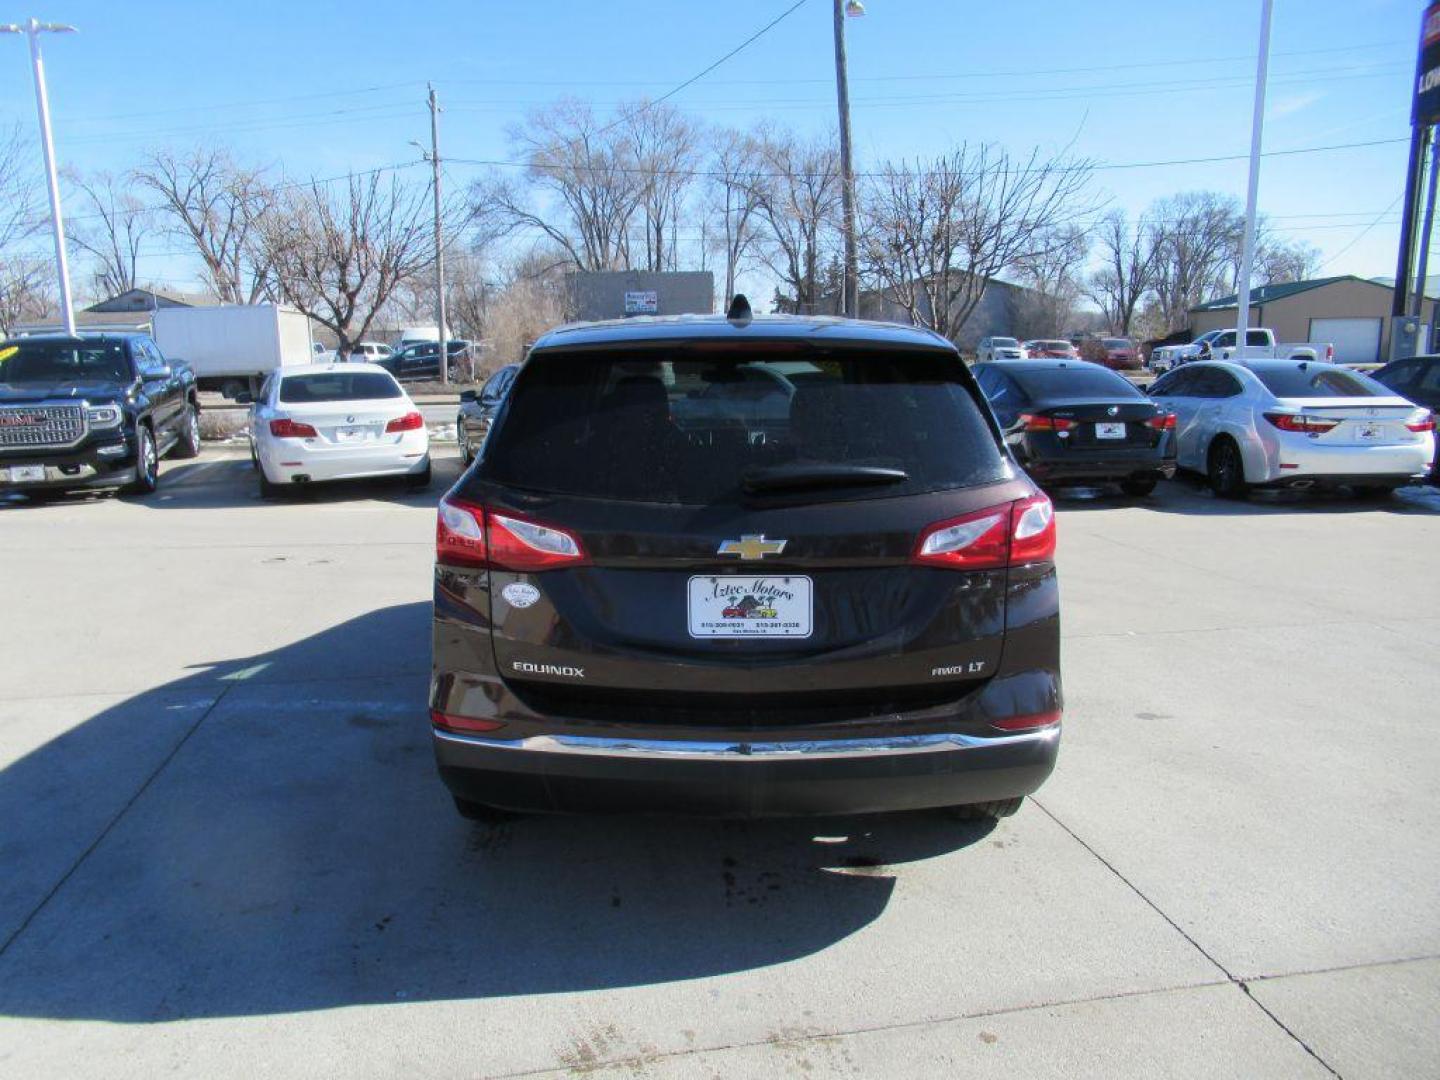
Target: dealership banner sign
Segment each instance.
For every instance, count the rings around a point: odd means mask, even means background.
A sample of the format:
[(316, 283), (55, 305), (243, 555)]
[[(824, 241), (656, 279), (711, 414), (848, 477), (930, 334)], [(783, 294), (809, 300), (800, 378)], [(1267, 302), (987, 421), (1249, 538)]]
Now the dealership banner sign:
[(1427, 6), (1423, 16), (1419, 60), (1417, 70), (1416, 92), (1412, 112), (1412, 125), (1428, 125), (1440, 122), (1440, 1)]

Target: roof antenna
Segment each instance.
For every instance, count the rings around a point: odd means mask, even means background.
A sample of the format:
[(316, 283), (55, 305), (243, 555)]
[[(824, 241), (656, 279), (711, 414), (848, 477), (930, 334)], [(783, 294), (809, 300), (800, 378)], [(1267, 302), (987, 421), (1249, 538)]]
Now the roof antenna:
[(752, 309), (744, 293), (736, 293), (733, 298), (727, 311), (727, 320), (738, 327), (744, 327), (749, 325), (753, 317)]

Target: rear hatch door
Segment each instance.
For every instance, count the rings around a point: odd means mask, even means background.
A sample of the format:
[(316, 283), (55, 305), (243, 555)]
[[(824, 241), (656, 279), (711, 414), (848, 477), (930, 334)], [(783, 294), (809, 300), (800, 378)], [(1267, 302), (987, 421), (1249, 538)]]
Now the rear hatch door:
[(955, 683), (978, 684), (996, 669), (1005, 634), (1005, 569), (959, 572), (911, 563), (918, 536), (931, 523), (1008, 503), (1031, 492), (1002, 451), (957, 357), (939, 350), (918, 353), (806, 350), (803, 364), (767, 362), (748, 352), (695, 353), (681, 348), (646, 353), (531, 354), (481, 462), (458, 494), (492, 512), (567, 531), (584, 551), (584, 564), (534, 572), (490, 570), (493, 637), (499, 671), (518, 693), (586, 696), (617, 694), (635, 709), (685, 702), (691, 718), (696, 695), (714, 695), (755, 724), (793, 722), (795, 707), (831, 694), (894, 706), (956, 696)]

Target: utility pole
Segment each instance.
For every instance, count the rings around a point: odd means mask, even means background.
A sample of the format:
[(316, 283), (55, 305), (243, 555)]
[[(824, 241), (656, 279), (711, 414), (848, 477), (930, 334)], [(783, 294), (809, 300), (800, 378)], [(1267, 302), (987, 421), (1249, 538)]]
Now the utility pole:
[(1262, 0), (1261, 27), (1252, 123), (1252, 138), (1249, 167), (1246, 213), (1237, 300), (1236, 349), (1242, 349), (1246, 346), (1251, 290), (1251, 280), (1255, 250), (1258, 189), (1268, 68), (1273, 0)]
[(1440, 177), (1440, 138), (1435, 137), (1432, 130), (1432, 142), (1426, 198), (1419, 240), (1418, 264), (1414, 294), (1411, 300), (1410, 314), (1416, 318), (1422, 317), (1427, 290), (1428, 265), (1437, 193), (1437, 181)]
[(430, 157), (433, 177), (436, 304), (437, 317), (440, 377), (442, 385), (449, 385), (449, 374), (442, 222), (441, 205), (441, 163), (438, 141), (438, 117), (440, 110), (433, 84), (427, 84), (432, 136)]
[(858, 318), (858, 260), (856, 244), (856, 214), (855, 181), (852, 162), (850, 114), (844, 21), (847, 14), (853, 17), (865, 14), (860, 0), (834, 0), (834, 40), (841, 168), (844, 252), (843, 313), (848, 318)]
[(26, 24), (0, 25), (0, 33), (26, 33), (29, 38), (38, 116), (51, 212), (62, 325), (66, 334), (73, 337), (76, 333), (71, 292), (60, 196), (51, 129), (48, 99), (39, 36), (42, 32), (73, 33), (75, 28), (66, 24), (42, 23), (32, 17)]

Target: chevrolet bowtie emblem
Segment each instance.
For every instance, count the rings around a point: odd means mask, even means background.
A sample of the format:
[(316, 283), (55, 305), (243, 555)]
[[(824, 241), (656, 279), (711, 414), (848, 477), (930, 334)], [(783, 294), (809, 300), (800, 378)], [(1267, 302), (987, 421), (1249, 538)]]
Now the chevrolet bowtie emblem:
[(786, 546), (786, 540), (767, 540), (764, 534), (759, 535), (744, 535), (738, 540), (725, 540), (718, 546), (717, 553), (721, 555), (735, 555), (746, 561), (760, 560), (769, 555), (780, 555)]

